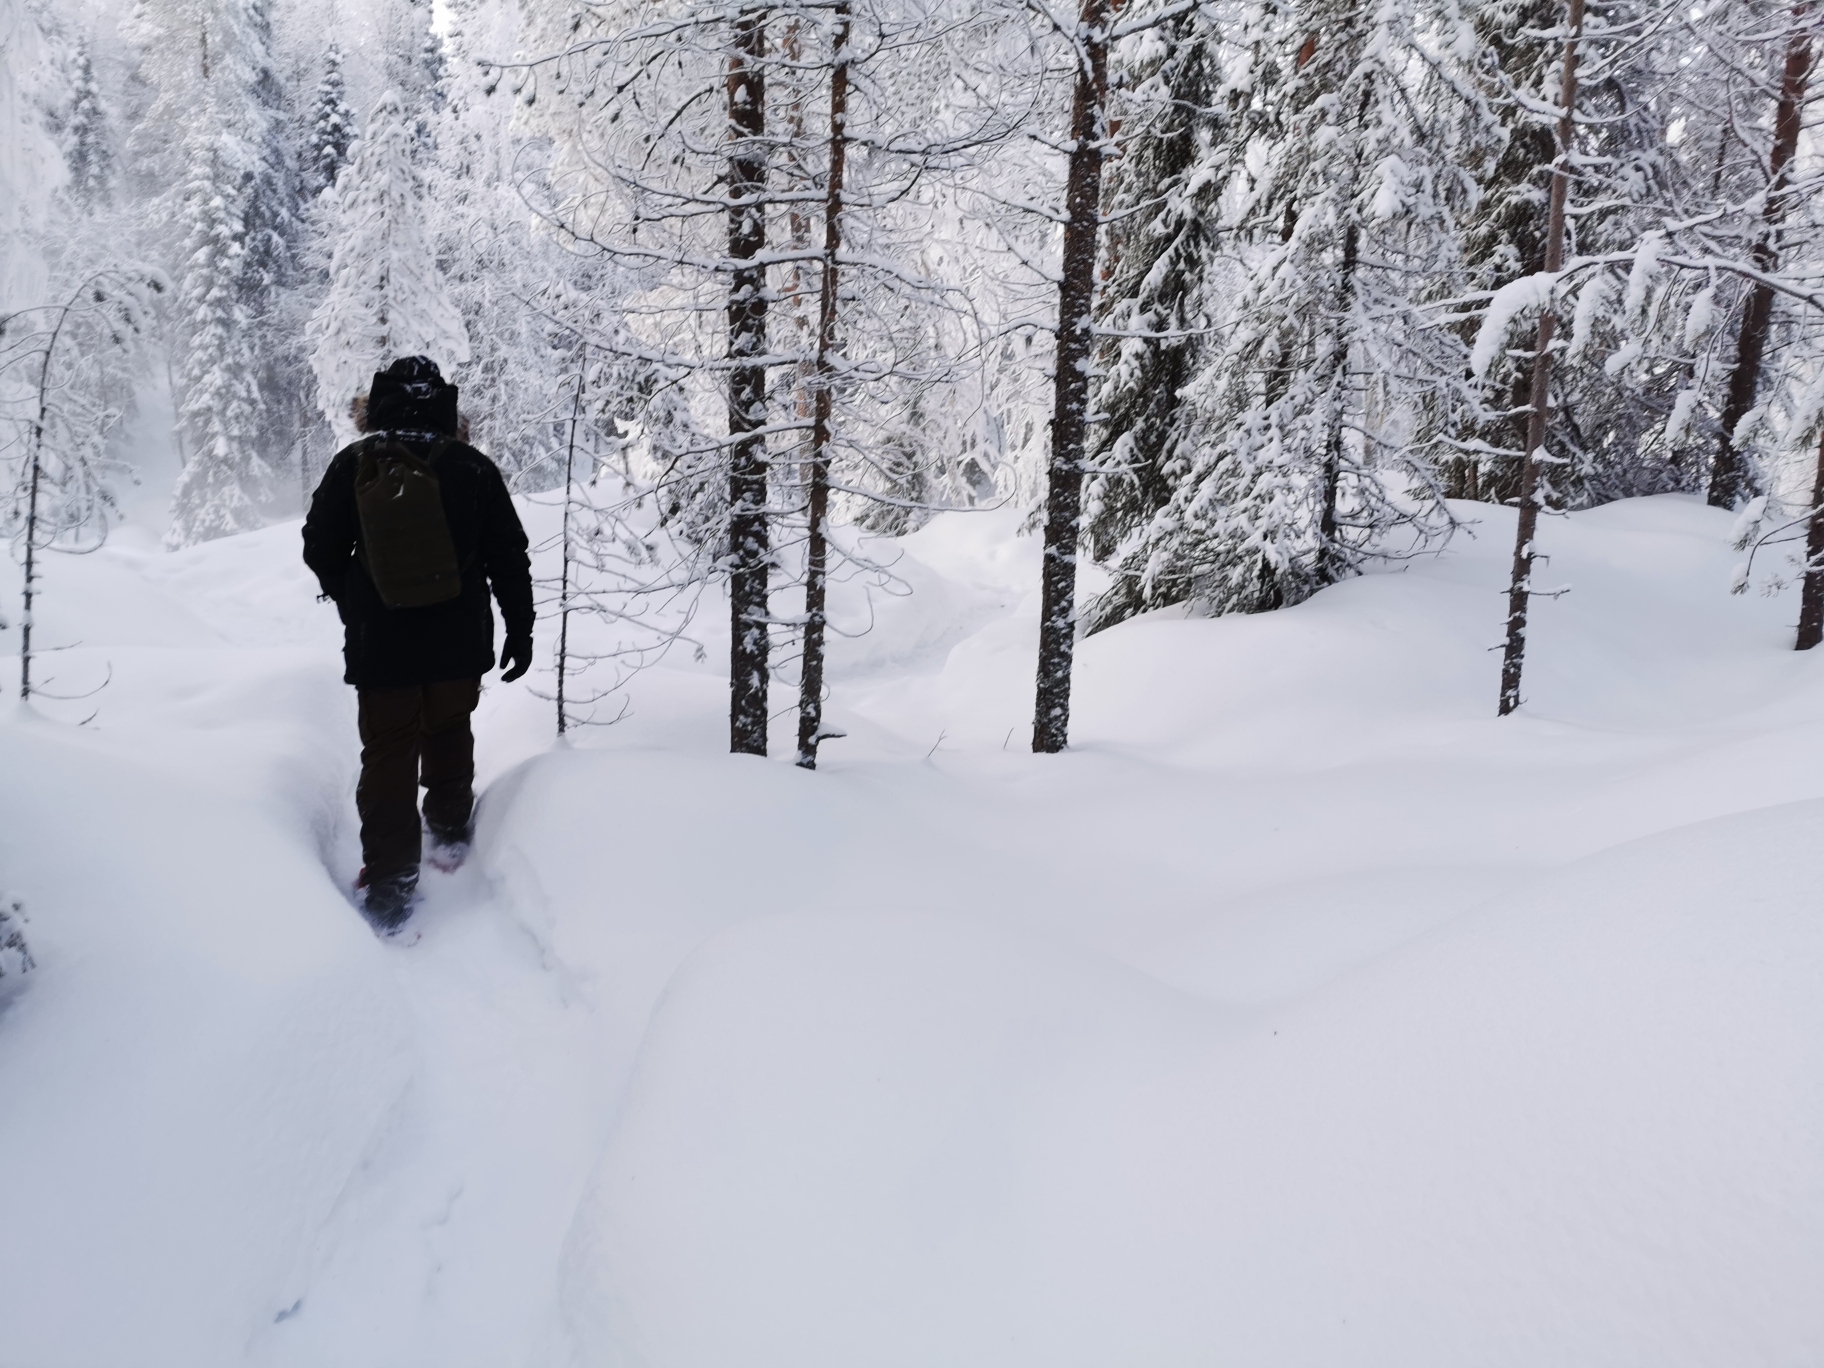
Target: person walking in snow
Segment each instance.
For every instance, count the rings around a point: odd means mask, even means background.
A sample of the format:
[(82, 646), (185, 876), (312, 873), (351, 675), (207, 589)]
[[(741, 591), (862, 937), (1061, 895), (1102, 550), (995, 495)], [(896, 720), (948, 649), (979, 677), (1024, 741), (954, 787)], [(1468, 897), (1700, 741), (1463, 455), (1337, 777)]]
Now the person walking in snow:
[(374, 375), (369, 394), (355, 405), (357, 427), (366, 435), (334, 456), (316, 490), (303, 529), (304, 559), (345, 624), (345, 681), (357, 689), (362, 765), (357, 791), (366, 914), (379, 930), (393, 932), (409, 917), (423, 853), (417, 790), (424, 787), (423, 819), (438, 863), (459, 861), (470, 840), (474, 774), (471, 720), (484, 674), (495, 664), (490, 588), (504, 618), (503, 682), (521, 678), (531, 664), (534, 612), (527, 539), (498, 467), (468, 443), (457, 405), (458, 394), (429, 359), (414, 355)]

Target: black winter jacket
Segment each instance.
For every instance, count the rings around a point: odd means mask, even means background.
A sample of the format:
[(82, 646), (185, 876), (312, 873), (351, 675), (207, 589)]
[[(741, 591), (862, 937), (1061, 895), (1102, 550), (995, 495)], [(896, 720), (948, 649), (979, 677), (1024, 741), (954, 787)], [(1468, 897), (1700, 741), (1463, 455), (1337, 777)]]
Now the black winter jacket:
[[(303, 529), (304, 558), (327, 596), (335, 601), (345, 627), (345, 681), (358, 687), (394, 687), (480, 677), (496, 664), (489, 587), (500, 606), (508, 639), (531, 636), (534, 614), (527, 539), (498, 468), (484, 454), (464, 444), (450, 443), (434, 460), (449, 528), (461, 568), (462, 592), (453, 600), (425, 607), (393, 609), (384, 606), (359, 556), (361, 533), (354, 492), (360, 442), (341, 450), (332, 460), (315, 492)], [(407, 442), (420, 456), (429, 456), (431, 443)]]

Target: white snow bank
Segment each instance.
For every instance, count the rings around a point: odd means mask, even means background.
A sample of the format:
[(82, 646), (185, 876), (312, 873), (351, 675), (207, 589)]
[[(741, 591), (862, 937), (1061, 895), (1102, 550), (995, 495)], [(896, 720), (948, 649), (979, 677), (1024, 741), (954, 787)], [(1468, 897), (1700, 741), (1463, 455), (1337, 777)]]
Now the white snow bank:
[(1813, 802), (1693, 827), (1599, 855), (1375, 963), (1317, 996), (1240, 1027), (1107, 962), (937, 913), (790, 916), (745, 925), (708, 943), (675, 976), (647, 1032), (621, 1124), (572, 1240), (566, 1300), (581, 1363), (669, 1365), (1188, 1364), (1792, 1364), (1824, 1356), (1824, 1317), (1810, 1291), (1824, 1281), (1824, 1193), (1796, 1182), (1824, 1148), (1824, 934), (1813, 896), (1824, 804)]
[(0, 733), (0, 867), (27, 898), (37, 971), (0, 1020), (0, 1180), (7, 1189), (0, 1238), (0, 1337), (7, 1362), (78, 1367), (117, 1362), (181, 1365), (236, 1363), (261, 1344), (308, 1289), (315, 1239), (384, 1128), (412, 1070), (412, 1047), (383, 956), (317, 859), (309, 829), (290, 829), (283, 803), (245, 804), (107, 754), (97, 739), (14, 715)]
[(1545, 521), (1546, 573), (1575, 592), (1535, 608), (1522, 713), (1493, 717), (1512, 510), (1457, 504), (1474, 526), (1441, 555), (1388, 566), (1284, 612), (1210, 621), (1155, 613), (1081, 643), (1072, 752), (1029, 754), (1038, 549), (1003, 513), (943, 518), (892, 546), (909, 599), (848, 580), (833, 590), (838, 621), (876, 629), (832, 652), (831, 741), (816, 772), (725, 753), (724, 604), (704, 601), (701, 661), (683, 651), (633, 684), (628, 721), (551, 748), (550, 702), (491, 683), (478, 716), (483, 803), (477, 854), (459, 876), (429, 878), (418, 946), (375, 943), (343, 897), (354, 867), (352, 696), (339, 682), (336, 623), (298, 564), (295, 524), (164, 556), (133, 530), (95, 557), (48, 562), (42, 623), (59, 687), (96, 698), (0, 717), (0, 884), (26, 897), (39, 969), (0, 1018), (0, 1358), (47, 1364), (473, 1365), (977, 1362), (1448, 1364), (1489, 1361), (1792, 1364), (1818, 1358), (1819, 1130), (1816, 930), (1797, 889), (1824, 794), (1824, 654), (1790, 650), (1794, 597), (1728, 597), (1729, 515), (1669, 497)]
[(859, 912), (787, 916), (746, 923), (700, 948), (675, 976), (647, 1031), (621, 1124), (572, 1238), (567, 1293), (571, 1332), (583, 1362), (813, 1364), (1027, 1362), (1027, 1336), (1006, 1334), (1034, 1309), (1015, 1307), (1010, 1223), (1033, 1146), (1083, 1104), (1180, 1058), (1186, 1041), (1206, 1039), (1221, 1019), (1207, 1007), (1082, 950), (941, 914)]

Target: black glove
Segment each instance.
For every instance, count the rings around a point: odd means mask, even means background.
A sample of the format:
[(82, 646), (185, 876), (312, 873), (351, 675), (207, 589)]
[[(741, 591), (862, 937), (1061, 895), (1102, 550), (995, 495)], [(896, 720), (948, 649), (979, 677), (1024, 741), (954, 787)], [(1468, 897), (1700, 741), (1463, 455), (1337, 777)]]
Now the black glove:
[(530, 635), (522, 636), (509, 636), (504, 644), (500, 660), (502, 682), (512, 682), (524, 675), (531, 666), (533, 658), (533, 643)]

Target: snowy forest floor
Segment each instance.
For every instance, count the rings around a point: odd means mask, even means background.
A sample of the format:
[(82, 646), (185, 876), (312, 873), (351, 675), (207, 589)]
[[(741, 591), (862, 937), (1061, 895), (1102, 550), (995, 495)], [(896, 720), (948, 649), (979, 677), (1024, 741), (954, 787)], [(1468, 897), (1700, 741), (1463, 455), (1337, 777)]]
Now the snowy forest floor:
[(37, 971), (0, 1006), (0, 1363), (13, 1366), (636, 1364), (680, 1368), (1673, 1365), (1824, 1363), (1824, 654), (1789, 650), (1796, 598), (1729, 597), (1728, 516), (1670, 496), (1549, 520), (1541, 538), (1568, 597), (1538, 604), (1523, 714), (1493, 718), (1511, 511), (1458, 504), (1477, 525), (1447, 549), (1256, 618), (1144, 617), (1082, 643), (1070, 753), (1028, 754), (1038, 549), (1005, 514), (948, 515), (898, 545), (912, 596), (879, 600), (872, 632), (836, 649), (823, 769), (727, 755), (720, 646), (641, 675), (627, 720), (551, 746), (551, 706), (518, 686), (490, 685), (477, 720), (482, 801), (477, 853), (455, 876), (429, 875), (417, 946), (381, 944), (354, 913), (354, 697), (339, 681), (338, 627), (297, 561), (296, 523), (167, 555), (131, 524), (98, 554), (49, 563), (40, 622), (54, 692), (102, 691), (0, 718), (0, 883), (26, 899)]

